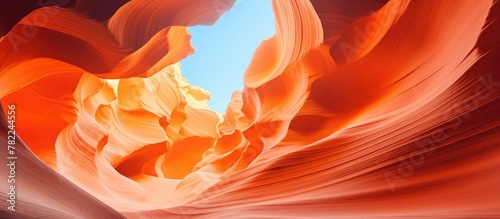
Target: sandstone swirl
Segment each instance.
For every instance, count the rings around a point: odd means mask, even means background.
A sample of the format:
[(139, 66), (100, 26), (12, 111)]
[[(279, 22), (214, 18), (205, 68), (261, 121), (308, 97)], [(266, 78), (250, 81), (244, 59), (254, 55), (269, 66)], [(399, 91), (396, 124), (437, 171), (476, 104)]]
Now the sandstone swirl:
[[(500, 216), (500, 159), (500, 92), (500, 31), (500, 5), (492, 1), (453, 0), (425, 1), (394, 0), (386, 1), (349, 2), (341, 0), (273, 0), (277, 33), (258, 46), (243, 79), (246, 88), (233, 93), (231, 102), (223, 114), (208, 109), (209, 91), (191, 85), (183, 76), (179, 61), (193, 53), (187, 26), (212, 24), (235, 4), (234, 0), (153, 0), (115, 1), (77, 0), (39, 8), (26, 6), (27, 15), (12, 14), (3, 24), (0, 42), (0, 97), (5, 113), (10, 103), (16, 105), (18, 209), (7, 213), (5, 200), (0, 215), (7, 217), (88, 218), (166, 218), (187, 216), (205, 218), (281, 218), (405, 216), (454, 217)], [(1, 140), (7, 142), (7, 116), (2, 112)], [(8, 175), (8, 168), (1, 168), (2, 175)], [(7, 158), (7, 150), (1, 149), (0, 154)], [(2, 179), (1, 188), (7, 188), (7, 182)], [(14, 8), (16, 3), (6, 4), (6, 8)], [(0, 197), (8, 199), (3, 191)]]

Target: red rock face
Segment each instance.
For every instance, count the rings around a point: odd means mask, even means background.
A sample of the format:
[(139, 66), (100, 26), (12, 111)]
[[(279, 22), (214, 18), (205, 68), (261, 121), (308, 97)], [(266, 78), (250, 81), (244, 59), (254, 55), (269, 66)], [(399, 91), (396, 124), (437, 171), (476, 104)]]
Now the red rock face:
[[(475, 217), (500, 216), (500, 146), (500, 75), (500, 21), (500, 5), (492, 1), (451, 0), (429, 1), (371, 1), (273, 0), (277, 34), (258, 46), (243, 79), (245, 84), (243, 91), (235, 91), (225, 113), (219, 114), (207, 108), (209, 92), (191, 85), (182, 76), (179, 61), (193, 53), (187, 26), (212, 24), (234, 4), (234, 0), (163, 0), (119, 2), (76, 0), (23, 6), (7, 3), (5, 9), (19, 12), (4, 13), (0, 51), (0, 96), (3, 107), (1, 133), (2, 145), (15, 146), (16, 166), (16, 211), (9, 210), (10, 203), (2, 201), (0, 215), (9, 218), (44, 217), (51, 218), (153, 218), (188, 217), (211, 218), (280, 218), (408, 216), (450, 217)], [(15, 106), (15, 130), (18, 137), (13, 143), (10, 137), (12, 104)], [(7, 191), (12, 182), (0, 178), (1, 188)], [(8, 165), (9, 150), (5, 147), (0, 153)], [(0, 169), (3, 177), (12, 173), (9, 167)], [(10, 195), (2, 191), (0, 197), (7, 201)]]

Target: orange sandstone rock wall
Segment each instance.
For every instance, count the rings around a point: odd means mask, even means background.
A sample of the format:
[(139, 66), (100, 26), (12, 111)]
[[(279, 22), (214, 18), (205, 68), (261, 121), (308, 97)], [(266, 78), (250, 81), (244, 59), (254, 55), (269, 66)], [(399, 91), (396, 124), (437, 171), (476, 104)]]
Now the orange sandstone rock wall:
[[(386, 1), (273, 0), (277, 34), (263, 42), (257, 49), (243, 79), (246, 88), (235, 92), (225, 112), (221, 114), (208, 109), (209, 91), (191, 85), (182, 75), (182, 67), (178, 62), (194, 52), (186, 26), (212, 24), (234, 4), (234, 0), (167, 0), (115, 2), (79, 1), (37, 6), (25, 15), (12, 15), (5, 22), (0, 43), (0, 96), (3, 108), (1, 140), (9, 145), (9, 106), (15, 104), (17, 205), (15, 212), (6, 209), (10, 203), (2, 202), (1, 217), (102, 218), (162, 218), (179, 217), (220, 218), (282, 218), (412, 216), (444, 217), (499, 216), (500, 202), (500, 130), (499, 23), (500, 5), (492, 1), (453, 0), (425, 1), (394, 0)], [(2, 160), (8, 156), (8, 149), (1, 149)], [(10, 184), (1, 178), (1, 188), (8, 188)], [(2, 175), (9, 175), (9, 168), (1, 168)], [(8, 194), (1, 192), (0, 197), (8, 200)]]

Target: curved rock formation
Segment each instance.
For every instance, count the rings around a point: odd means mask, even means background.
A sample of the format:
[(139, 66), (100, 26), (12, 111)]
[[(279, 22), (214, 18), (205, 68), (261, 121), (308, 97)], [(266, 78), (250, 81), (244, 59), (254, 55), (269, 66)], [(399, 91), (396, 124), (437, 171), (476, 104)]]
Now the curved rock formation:
[[(234, 4), (234, 0), (163, 0), (104, 3), (99, 10), (96, 1), (79, 1), (43, 5), (2, 28), (4, 35), (0, 40), (0, 97), (3, 107), (1, 140), (9, 145), (9, 106), (15, 105), (18, 208), (14, 211), (6, 210), (9, 203), (2, 202), (1, 217), (100, 218), (159, 218), (174, 217), (225, 218), (404, 217), (495, 217), (500, 215), (500, 159), (500, 113), (500, 83), (498, 58), (500, 54), (500, 6), (497, 2), (464, 0), (420, 1), (399, 0), (358, 2), (310, 0), (273, 0), (277, 33), (258, 47), (243, 79), (246, 88), (234, 93), (224, 115), (208, 109), (209, 91), (190, 85), (181, 73), (180, 60), (193, 53), (187, 26), (212, 24)], [(11, 184), (1, 179), (1, 188), (8, 188)], [(2, 148), (0, 155), (8, 157), (8, 150)], [(9, 175), (9, 169), (1, 168), (2, 175)], [(5, 191), (0, 197), (7, 199)]]

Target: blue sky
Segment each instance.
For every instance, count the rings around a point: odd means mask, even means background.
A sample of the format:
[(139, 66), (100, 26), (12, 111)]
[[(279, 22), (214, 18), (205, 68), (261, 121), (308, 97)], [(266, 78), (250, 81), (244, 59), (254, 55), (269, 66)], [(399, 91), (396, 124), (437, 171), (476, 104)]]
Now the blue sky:
[(271, 0), (238, 0), (233, 8), (219, 19), (215, 25), (211, 26), (196, 26), (188, 28), (192, 36), (191, 42), (197, 52), (181, 61), (181, 67), (183, 76), (188, 79), (190, 84), (199, 86), (211, 92), (211, 99), (208, 104), (211, 109), (221, 112), (225, 112), (227, 105), (230, 101), (231, 95), (234, 90), (243, 90), (243, 75), (250, 61), (257, 46), (265, 39), (273, 35), (275, 31), (274, 17), (272, 11)]

